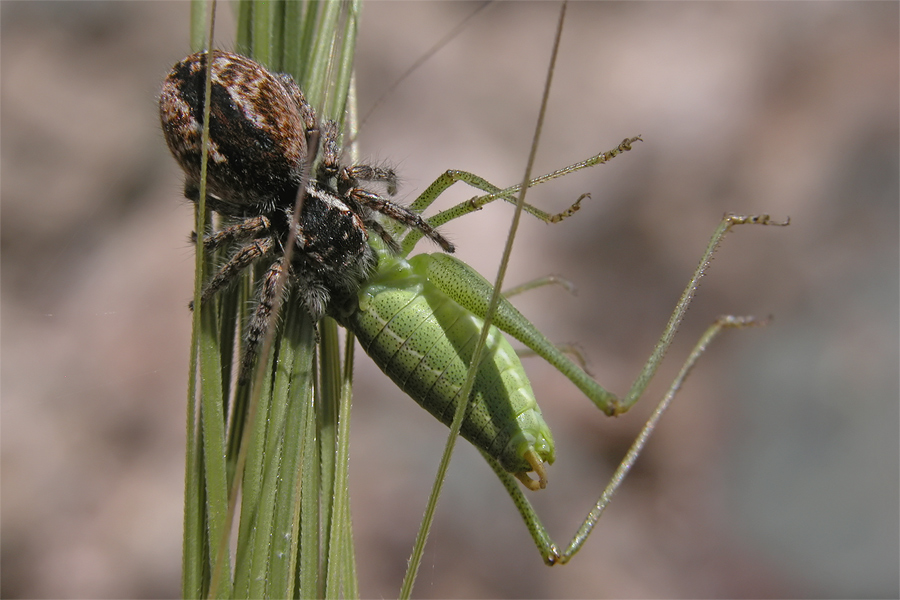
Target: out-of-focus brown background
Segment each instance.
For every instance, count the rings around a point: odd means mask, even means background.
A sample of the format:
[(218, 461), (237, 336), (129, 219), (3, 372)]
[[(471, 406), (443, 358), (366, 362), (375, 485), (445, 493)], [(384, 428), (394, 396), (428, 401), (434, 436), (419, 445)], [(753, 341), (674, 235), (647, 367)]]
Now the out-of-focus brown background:
[[(510, 284), (557, 272), (577, 283), (576, 298), (554, 288), (531, 292), (518, 303), (553, 340), (579, 343), (597, 377), (614, 391), (625, 392), (652, 347), (718, 219), (727, 211), (791, 216), (790, 228), (739, 227), (722, 248), (657, 381), (633, 413), (613, 421), (600, 416), (566, 380), (535, 358), (526, 363), (559, 446), (549, 489), (531, 496), (558, 541), (571, 535), (702, 329), (719, 313), (775, 315), (770, 328), (726, 334), (703, 360), (583, 551), (566, 567), (544, 568), (502, 487), (467, 443), (456, 453), (415, 592), (422, 597), (897, 597), (898, 591), (898, 9), (897, 3), (574, 3), (570, 8), (536, 171), (551, 171), (642, 133), (646, 141), (612, 163), (532, 190), (529, 201), (559, 210), (585, 191), (593, 195), (576, 217), (553, 227), (525, 220), (509, 277)], [(158, 130), (155, 95), (168, 67), (187, 53), (188, 4), (174, 2), (2, 2), (2, 596), (7, 597), (170, 597), (179, 594), (184, 425), (193, 259), (187, 240), (192, 212), (180, 196), (180, 176)], [(444, 169), (467, 169), (503, 185), (519, 181), (528, 153), (557, 14), (555, 3), (503, 3), (488, 7), (463, 32), (401, 84), (365, 122), (360, 139), (365, 158), (395, 166), (404, 178), (402, 192), (409, 201)], [(367, 597), (395, 597), (445, 439), (445, 430), (359, 355), (353, 421), (351, 491), (362, 591)], [(364, 7), (358, 63), (360, 106), (364, 113), (429, 47), (475, 7), (467, 3), (372, 3)], [(492, 277), (511, 210), (497, 205), (445, 228), (465, 260)], [(227, 48), (231, 36), (222, 20), (218, 40)]]

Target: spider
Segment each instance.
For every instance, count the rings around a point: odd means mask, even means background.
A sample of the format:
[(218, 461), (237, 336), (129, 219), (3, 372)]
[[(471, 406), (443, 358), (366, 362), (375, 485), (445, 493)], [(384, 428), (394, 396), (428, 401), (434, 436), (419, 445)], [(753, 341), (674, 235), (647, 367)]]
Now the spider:
[[(345, 166), (340, 163), (337, 125), (331, 120), (320, 121), (290, 74), (273, 74), (258, 63), (237, 54), (213, 50), (207, 174), (207, 205), (223, 218), (223, 228), (204, 237), (204, 244), (208, 251), (232, 245), (236, 248), (203, 287), (200, 300), (204, 303), (256, 261), (268, 261), (247, 328), (246, 345), (241, 367), (241, 379), (246, 381), (273, 313), (280, 276), (287, 273), (287, 284), (296, 287), (300, 300), (315, 322), (327, 313), (332, 299), (351, 297), (377, 266), (377, 255), (367, 241), (371, 229), (395, 252), (399, 246), (378, 219), (381, 214), (409, 228), (416, 228), (450, 253), (455, 247), (416, 213), (369, 188), (376, 183), (391, 197), (397, 192), (397, 175), (392, 169), (361, 164)], [(185, 197), (196, 203), (199, 199), (201, 149), (207, 53), (200, 51), (174, 65), (164, 82), (159, 101), (161, 123), (168, 147), (185, 173)], [(289, 265), (283, 264), (292, 222), (296, 223), (295, 242)], [(304, 183), (301, 214), (295, 219), (295, 205)], [(313, 176), (309, 174), (316, 157), (320, 159)]]

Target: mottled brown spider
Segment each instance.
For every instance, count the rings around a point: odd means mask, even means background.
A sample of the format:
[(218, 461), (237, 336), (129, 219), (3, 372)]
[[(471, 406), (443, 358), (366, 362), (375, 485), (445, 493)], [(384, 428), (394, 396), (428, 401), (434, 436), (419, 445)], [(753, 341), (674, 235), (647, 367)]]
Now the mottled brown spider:
[[(396, 194), (397, 176), (391, 169), (366, 165), (341, 166), (337, 127), (333, 121), (320, 121), (291, 76), (271, 73), (261, 65), (241, 55), (214, 50), (211, 87), (206, 205), (223, 218), (223, 228), (203, 237), (207, 250), (234, 246), (234, 250), (205, 285), (200, 296), (204, 303), (257, 260), (269, 263), (259, 289), (256, 305), (248, 325), (240, 378), (246, 379), (271, 320), (280, 276), (287, 270), (286, 283), (296, 289), (301, 302), (315, 321), (327, 313), (332, 298), (346, 298), (355, 293), (377, 265), (377, 256), (368, 243), (370, 229), (379, 235), (390, 249), (398, 245), (377, 219), (381, 214), (410, 228), (418, 229), (450, 253), (454, 246), (414, 212), (365, 186), (376, 183), (389, 196)], [(193, 202), (199, 201), (201, 148), (207, 52), (190, 55), (175, 65), (164, 82), (159, 101), (161, 123), (168, 147), (185, 173), (185, 196)], [(283, 263), (291, 225), (296, 222), (295, 241), (289, 265)], [(301, 215), (294, 219), (294, 210), (304, 181)], [(313, 176), (306, 175), (318, 157), (318, 165)]]

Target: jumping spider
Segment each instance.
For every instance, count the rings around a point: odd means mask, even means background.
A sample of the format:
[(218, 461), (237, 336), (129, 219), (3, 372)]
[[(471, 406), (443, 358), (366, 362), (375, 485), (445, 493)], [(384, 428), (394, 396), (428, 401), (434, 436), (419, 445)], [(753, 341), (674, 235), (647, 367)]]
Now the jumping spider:
[[(337, 127), (333, 121), (320, 121), (289, 74), (273, 74), (251, 59), (230, 52), (213, 51), (207, 177), (207, 205), (224, 219), (223, 229), (203, 237), (208, 251), (233, 244), (236, 248), (203, 288), (200, 301), (206, 301), (256, 261), (269, 261), (258, 292), (257, 305), (248, 323), (246, 347), (241, 368), (241, 379), (246, 379), (271, 318), (279, 278), (287, 268), (287, 284), (297, 289), (299, 298), (315, 322), (327, 312), (332, 299), (351, 297), (377, 266), (377, 255), (368, 243), (369, 230), (374, 231), (396, 252), (398, 245), (377, 219), (378, 214), (420, 231), (450, 253), (455, 247), (416, 213), (367, 188), (365, 184), (380, 184), (390, 197), (396, 193), (397, 177), (393, 170), (371, 165), (341, 165)], [(168, 147), (185, 173), (185, 197), (196, 203), (199, 199), (201, 149), (207, 52), (190, 55), (174, 66), (164, 82), (159, 101), (161, 123)], [(291, 223), (296, 223), (295, 242), (289, 265), (283, 263)], [(303, 181), (302, 213), (295, 219), (293, 214)], [(319, 162), (314, 175), (307, 175), (318, 156)]]

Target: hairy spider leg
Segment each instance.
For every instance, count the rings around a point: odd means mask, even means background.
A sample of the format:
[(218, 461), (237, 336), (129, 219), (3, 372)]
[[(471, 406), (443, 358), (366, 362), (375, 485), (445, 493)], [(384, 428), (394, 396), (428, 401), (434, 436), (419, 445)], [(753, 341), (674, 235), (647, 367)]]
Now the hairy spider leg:
[(392, 196), (396, 194), (398, 183), (398, 179), (396, 173), (393, 169), (368, 165), (353, 165), (342, 170), (341, 179), (346, 182), (353, 181), (379, 182), (385, 184), (388, 195)]
[(400, 245), (386, 229), (377, 221), (373, 219), (367, 222), (366, 224), (379, 235), (388, 248), (391, 253), (395, 254), (400, 252)]
[(454, 245), (441, 235), (424, 219), (417, 213), (407, 208), (368, 191), (356, 188), (349, 191), (350, 196), (362, 205), (378, 212), (402, 224), (417, 230), (437, 243), (445, 252), (452, 253), (455, 249)]
[(279, 279), (285, 271), (283, 260), (275, 260), (269, 267), (263, 277), (261, 287), (257, 296), (258, 300), (247, 326), (247, 341), (241, 363), (239, 382), (244, 383), (248, 382), (252, 373), (252, 369), (257, 357), (261, 341), (265, 335), (271, 321), (276, 300)]
[(205, 286), (201, 294), (201, 301), (205, 302), (255, 260), (271, 253), (275, 248), (275, 241), (270, 237), (257, 240), (240, 248), (216, 273)]
[[(204, 247), (211, 251), (232, 242), (256, 237), (260, 234), (269, 231), (271, 227), (270, 220), (265, 216), (257, 216), (239, 222), (219, 231), (209, 234), (204, 237)], [(191, 243), (196, 243), (196, 232), (192, 232), (191, 239)]]

